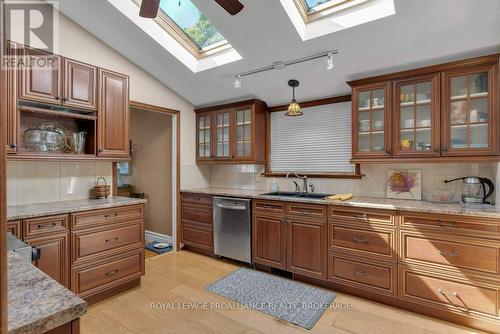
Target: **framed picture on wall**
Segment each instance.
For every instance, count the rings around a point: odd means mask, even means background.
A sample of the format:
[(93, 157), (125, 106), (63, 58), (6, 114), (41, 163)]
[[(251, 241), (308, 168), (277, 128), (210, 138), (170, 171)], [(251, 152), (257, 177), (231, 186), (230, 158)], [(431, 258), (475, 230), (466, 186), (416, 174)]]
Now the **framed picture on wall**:
[(402, 199), (421, 200), (422, 192), (421, 170), (411, 169), (388, 169), (387, 172), (387, 191), (386, 198)]

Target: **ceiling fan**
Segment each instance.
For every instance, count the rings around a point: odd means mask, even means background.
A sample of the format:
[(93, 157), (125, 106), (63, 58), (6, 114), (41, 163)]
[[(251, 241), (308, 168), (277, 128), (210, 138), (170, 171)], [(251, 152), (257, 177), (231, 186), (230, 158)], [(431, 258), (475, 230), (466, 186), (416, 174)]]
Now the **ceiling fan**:
[[(159, 8), (160, 0), (142, 0), (139, 15), (146, 18), (156, 18)], [(241, 11), (245, 6), (238, 0), (214, 0), (222, 7), (231, 15), (235, 15)]]

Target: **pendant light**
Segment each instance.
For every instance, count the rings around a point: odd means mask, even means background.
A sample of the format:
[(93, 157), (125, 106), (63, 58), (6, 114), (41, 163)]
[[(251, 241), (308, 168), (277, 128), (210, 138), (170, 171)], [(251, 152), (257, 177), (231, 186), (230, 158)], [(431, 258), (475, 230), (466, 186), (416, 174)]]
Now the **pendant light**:
[(298, 116), (302, 116), (303, 114), (300, 107), (295, 98), (295, 88), (299, 86), (299, 81), (298, 81), (294, 79), (288, 81), (288, 85), (293, 88), (293, 98), (291, 102), (288, 107), (288, 111), (284, 115), (294, 117)]

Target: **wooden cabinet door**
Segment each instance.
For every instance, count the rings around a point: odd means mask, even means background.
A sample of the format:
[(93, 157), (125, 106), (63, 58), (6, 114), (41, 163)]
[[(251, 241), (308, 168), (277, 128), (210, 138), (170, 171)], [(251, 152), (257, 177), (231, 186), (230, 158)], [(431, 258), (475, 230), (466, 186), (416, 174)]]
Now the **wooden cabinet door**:
[(213, 113), (209, 112), (199, 113), (196, 116), (196, 144), (197, 142), (196, 156), (197, 162), (208, 161), (212, 160), (213, 154), (213, 148), (212, 141), (214, 129), (213, 124)]
[(94, 66), (86, 64), (73, 60), (64, 58), (64, 90), (63, 103), (65, 106), (95, 110), (97, 107), (96, 88), (97, 90), (97, 68)]
[(391, 101), (391, 81), (365, 85), (353, 88), (352, 93), (352, 146), (353, 144), (352, 152), (353, 158), (384, 158), (392, 156), (391, 145), (391, 116), (392, 112)]
[(60, 233), (28, 238), (24, 240), (32, 246), (38, 248), (40, 257), (38, 260), (34, 261), (34, 265), (58, 282), (68, 288), (69, 288), (69, 232), (64, 232)]
[(316, 221), (303, 218), (287, 218), (288, 226), (287, 241), (288, 245), (287, 250), (287, 270), (299, 274), (325, 280), (327, 279), (327, 223), (324, 221)]
[(281, 269), (286, 269), (286, 223), (284, 216), (255, 214), (252, 227), (253, 231), (252, 240), (252, 244), (253, 262)]
[(43, 103), (62, 104), (61, 93), (61, 84), (62, 74), (61, 65), (62, 57), (50, 54), (37, 50), (26, 47), (22, 49), (22, 55), (25, 66), (20, 67), (19, 84), (19, 98)]
[(215, 159), (220, 160), (231, 160), (234, 156), (233, 147), (233, 143), (234, 139), (232, 138), (233, 126), (233, 122), (232, 120), (234, 116), (233, 110), (229, 109), (214, 112), (215, 129), (214, 132), (215, 137), (214, 140), (214, 155)]
[(252, 105), (244, 108), (238, 109), (234, 111), (234, 118), (235, 124), (234, 126), (235, 132), (233, 136), (234, 158), (236, 160), (252, 160), (254, 156), (254, 122), (255, 116)]
[[(15, 68), (8, 68), (7, 71), (7, 153), (12, 154), (17, 153), (18, 131), (18, 120), (19, 118), (17, 104), (17, 74)], [(17, 50), (18, 44), (11, 42), (6, 43), (7, 50), (7, 54), (17, 60), (18, 56)]]
[(9, 221), (7, 224), (7, 232), (11, 232), (16, 238), (21, 239), (22, 239), (22, 228), (21, 221)]
[(394, 96), (393, 105), (394, 110), (393, 127), (394, 131), (393, 136), (393, 155), (396, 157), (440, 157), (440, 80), (439, 73), (435, 73), (428, 75), (395, 81), (393, 87)]
[(442, 145), (441, 150), (443, 156), (460, 156), (497, 155), (499, 151), (499, 99), (498, 86), (499, 70), (498, 61), (494, 64), (486, 64), (442, 72), (443, 103), (442, 108)]
[(102, 157), (121, 158), (129, 158), (129, 80), (127, 76), (99, 68), (99, 89), (100, 93), (98, 117), (98, 155)]

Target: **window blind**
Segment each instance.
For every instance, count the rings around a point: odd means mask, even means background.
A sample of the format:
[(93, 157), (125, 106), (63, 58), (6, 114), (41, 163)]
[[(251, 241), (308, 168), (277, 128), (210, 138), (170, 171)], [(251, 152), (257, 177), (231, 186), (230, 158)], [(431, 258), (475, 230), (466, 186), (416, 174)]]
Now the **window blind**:
[(345, 102), (306, 108), (302, 108), (303, 116), (299, 117), (285, 117), (285, 111), (270, 113), (271, 129), (271, 139), (270, 172), (324, 173), (354, 173), (355, 166), (349, 162), (352, 154), (351, 119), (351, 102)]

